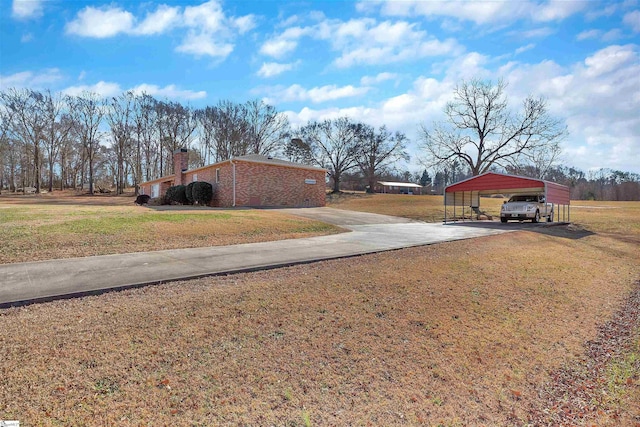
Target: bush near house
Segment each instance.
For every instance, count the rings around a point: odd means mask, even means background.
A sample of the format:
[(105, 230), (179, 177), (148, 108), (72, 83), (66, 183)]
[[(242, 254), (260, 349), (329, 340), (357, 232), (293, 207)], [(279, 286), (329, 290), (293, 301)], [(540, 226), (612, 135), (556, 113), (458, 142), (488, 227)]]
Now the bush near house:
[(193, 190), (194, 184), (197, 182), (190, 182), (186, 187), (186, 197), (189, 204), (194, 204)]
[(168, 188), (166, 193), (166, 197), (170, 203), (183, 204), (183, 205), (188, 203), (186, 192), (186, 186), (182, 185), (178, 185), (176, 186), (172, 186)]
[(193, 204), (204, 205), (208, 205), (213, 198), (213, 187), (209, 182), (196, 181), (188, 185), (192, 185), (192, 194)]

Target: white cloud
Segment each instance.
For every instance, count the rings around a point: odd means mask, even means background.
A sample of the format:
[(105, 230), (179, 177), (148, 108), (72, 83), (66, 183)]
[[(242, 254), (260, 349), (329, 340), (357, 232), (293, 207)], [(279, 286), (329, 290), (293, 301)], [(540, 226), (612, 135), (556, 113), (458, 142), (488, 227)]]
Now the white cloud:
[(105, 97), (111, 97), (120, 95), (123, 91), (118, 83), (99, 81), (98, 83), (91, 85), (81, 85), (71, 86), (66, 88), (61, 91), (64, 94), (72, 96), (76, 96), (80, 95), (84, 92), (94, 93), (100, 96)]
[(128, 89), (123, 89), (119, 83), (100, 81), (92, 85), (76, 85), (65, 88), (61, 92), (67, 95), (76, 96), (80, 95), (84, 92), (94, 93), (103, 97), (112, 97), (117, 96), (126, 91), (131, 91), (138, 94), (145, 93), (156, 97), (189, 101), (203, 98), (207, 95), (205, 91), (201, 91), (183, 90), (172, 84), (161, 88), (157, 85), (144, 83)]
[(637, 142), (637, 137), (640, 133), (640, 118), (637, 113), (640, 109), (640, 87), (637, 82), (640, 74), (640, 55), (635, 45), (609, 46), (595, 52), (584, 60), (569, 67), (562, 67), (552, 61), (544, 61), (537, 64), (518, 64), (504, 76), (509, 83), (508, 90), (515, 100), (529, 93), (545, 96), (551, 113), (566, 120), (570, 135), (565, 144), (565, 155), (569, 164), (584, 169), (596, 162), (599, 166), (628, 170), (635, 170), (640, 147)]
[(296, 49), (300, 38), (310, 34), (313, 30), (312, 26), (305, 28), (296, 26), (288, 28), (279, 35), (264, 42), (260, 49), (261, 54), (275, 58), (281, 58)]
[(156, 85), (150, 84), (142, 84), (130, 89), (130, 90), (136, 93), (146, 93), (153, 96), (169, 98), (169, 99), (190, 100), (203, 99), (207, 95), (206, 91), (201, 91), (181, 90), (176, 87), (176, 85), (168, 85), (162, 88)]
[(370, 65), (396, 63), (425, 57), (449, 55), (461, 52), (463, 48), (453, 39), (441, 41), (428, 36), (426, 32), (419, 30), (416, 25), (405, 22), (393, 22), (386, 21), (377, 24), (369, 20), (364, 20), (357, 23), (351, 22), (335, 25), (333, 30), (328, 33), (327, 38), (336, 50), (341, 50), (341, 56), (334, 61), (338, 67), (349, 67), (359, 64), (366, 64)]
[(623, 19), (623, 23), (631, 28), (636, 33), (640, 32), (640, 10), (635, 10), (626, 14), (625, 15)]
[(461, 53), (464, 49), (453, 39), (440, 40), (428, 35), (426, 31), (420, 30), (417, 24), (403, 21), (392, 22), (388, 21), (378, 22), (369, 18), (363, 18), (346, 21), (334, 20), (324, 20), (316, 24), (306, 27), (292, 27), (287, 29), (282, 33), (268, 40), (262, 45), (259, 53), (276, 58), (282, 58), (296, 49), (301, 38), (306, 37), (328, 42), (333, 50), (341, 53), (333, 63), (337, 66), (343, 68), (361, 64), (374, 65), (401, 62), (412, 59), (434, 56), (448, 55)]
[(131, 31), (133, 27), (135, 19), (131, 13), (118, 7), (111, 7), (97, 8), (89, 6), (79, 12), (76, 20), (69, 22), (66, 26), (66, 33), (87, 37), (102, 38), (112, 37), (120, 33), (126, 33)]
[(535, 3), (531, 3), (532, 8), (536, 10), (529, 11), (534, 21), (540, 21), (544, 22), (553, 21), (559, 21), (567, 18), (582, 10), (587, 6), (587, 2), (577, 1), (556, 0), (552, 0), (545, 4), (538, 8)]
[(520, 47), (515, 50), (515, 54), (517, 55), (521, 53), (525, 52), (534, 48), (535, 48), (536, 45), (532, 43)]
[(273, 57), (274, 58), (282, 58), (288, 53), (296, 49), (298, 43), (294, 40), (289, 40), (280, 38), (278, 39), (270, 40), (266, 42), (261, 46), (260, 51), (261, 54)]
[(0, 89), (17, 88), (42, 89), (47, 87), (56, 82), (62, 80), (62, 75), (59, 69), (55, 68), (47, 69), (40, 72), (26, 71), (16, 73), (9, 75), (0, 75)]
[(613, 29), (609, 31), (608, 31), (602, 35), (602, 41), (606, 42), (610, 42), (621, 39), (623, 36), (622, 31), (619, 29)]
[(33, 40), (34, 38), (33, 34), (31, 33), (27, 33), (23, 35), (22, 34), (20, 41), (23, 43), (27, 43)]
[(237, 18), (233, 18), (231, 21), (241, 35), (255, 28), (257, 24), (256, 23), (256, 17), (253, 15), (247, 15)]
[(281, 102), (302, 101), (308, 101), (314, 103), (319, 103), (341, 99), (361, 96), (365, 94), (369, 91), (369, 87), (355, 87), (351, 85), (344, 86), (328, 85), (306, 89), (300, 85), (296, 84), (287, 87), (278, 86), (272, 87), (265, 87), (256, 89), (255, 92), (260, 93), (266, 93), (270, 102), (276, 104)]
[(182, 39), (176, 50), (197, 56), (209, 56), (220, 60), (226, 58), (234, 49), (233, 42), (237, 36), (246, 33), (255, 27), (255, 15), (232, 17), (226, 15), (220, 2), (216, 0), (211, 0), (196, 6), (187, 6), (183, 8), (179, 6), (171, 7), (164, 4), (157, 6), (155, 10), (148, 12), (143, 20), (139, 21), (132, 13), (115, 6), (96, 7), (88, 6), (81, 10), (74, 19), (66, 25), (66, 33), (85, 37), (100, 38), (107, 38), (122, 34), (142, 36), (156, 35), (165, 33), (176, 28), (187, 29), (182, 31)]
[(293, 63), (282, 63), (271, 62), (267, 63), (263, 63), (261, 67), (257, 73), (258, 76), (266, 78), (273, 77), (281, 74), (287, 71), (289, 71), (295, 68), (299, 62)]
[[(637, 170), (637, 160), (640, 155), (640, 145), (637, 138), (640, 133), (640, 88), (637, 77), (640, 73), (640, 53), (637, 45), (609, 46), (594, 52), (583, 60), (567, 67), (550, 60), (529, 64), (512, 61), (493, 71), (489, 67), (493, 62), (492, 58), (473, 52), (437, 65), (445, 76), (438, 79), (426, 76), (415, 79), (413, 87), (407, 91), (379, 101), (374, 105), (353, 105), (347, 108), (314, 109), (307, 107), (297, 111), (286, 111), (293, 125), (303, 125), (309, 120), (319, 120), (344, 116), (376, 126), (383, 123), (393, 130), (400, 130), (413, 140), (411, 147), (416, 153), (417, 125), (422, 123), (428, 126), (434, 121), (443, 120), (443, 108), (452, 96), (453, 87), (462, 79), (476, 77), (495, 81), (503, 77), (508, 84), (506, 90), (511, 108), (517, 112), (521, 101), (529, 94), (546, 97), (550, 114), (566, 121), (570, 134), (563, 144), (565, 164), (586, 170), (592, 167), (605, 167), (623, 170)], [(365, 79), (361, 83), (370, 83), (374, 80)]]
[(592, 21), (600, 17), (604, 16), (608, 17), (612, 15), (621, 7), (622, 3), (613, 3), (606, 6), (604, 8), (602, 4), (598, 4), (598, 7), (596, 9), (588, 11), (585, 15), (588, 21)]
[(398, 74), (387, 72), (383, 72), (373, 76), (365, 76), (361, 78), (361, 84), (364, 86), (369, 86), (374, 85), (390, 80), (394, 80), (398, 78)]
[(635, 52), (632, 45), (621, 46), (617, 45), (613, 45), (605, 48), (597, 52), (593, 55), (585, 59), (584, 63), (587, 67), (584, 72), (588, 77), (595, 77), (620, 69), (623, 65), (633, 61), (634, 59), (637, 60), (638, 56), (637, 52)]
[(586, 30), (579, 33), (575, 38), (579, 41), (598, 38), (601, 36), (602, 33), (603, 32), (597, 29), (593, 29), (589, 30)]
[(541, 27), (543, 28), (538, 28), (530, 30), (518, 32), (517, 34), (525, 38), (543, 38), (548, 36), (554, 33), (556, 31), (555, 30), (549, 27)]
[(195, 55), (196, 56), (209, 56), (221, 59), (225, 58), (233, 51), (234, 45), (227, 43), (216, 43), (211, 35), (204, 33), (189, 32), (183, 41), (176, 49), (177, 51)]
[(211, 1), (195, 6), (187, 6), (184, 11), (184, 22), (187, 27), (198, 28), (203, 31), (211, 33), (220, 31), (225, 28), (225, 15), (220, 4), (216, 1)]
[(43, 0), (13, 0), (12, 7), (12, 17), (14, 18), (23, 20), (24, 19), (37, 18), (43, 15)]
[(566, 18), (582, 10), (587, 6), (587, 2), (552, 0), (544, 3), (523, 0), (515, 1), (435, 1), (412, 0), (396, 1), (391, 0), (383, 1), (376, 1), (366, 0), (358, 3), (357, 10), (371, 12), (379, 8), (380, 12), (384, 15), (393, 16), (418, 16), (446, 18), (451, 18), (463, 21), (470, 21), (480, 25), (507, 26), (518, 20), (526, 19), (541, 22), (558, 21)]
[(166, 5), (160, 5), (154, 12), (148, 13), (143, 21), (134, 29), (134, 33), (144, 35), (160, 34), (179, 24), (180, 16), (180, 7), (170, 7)]

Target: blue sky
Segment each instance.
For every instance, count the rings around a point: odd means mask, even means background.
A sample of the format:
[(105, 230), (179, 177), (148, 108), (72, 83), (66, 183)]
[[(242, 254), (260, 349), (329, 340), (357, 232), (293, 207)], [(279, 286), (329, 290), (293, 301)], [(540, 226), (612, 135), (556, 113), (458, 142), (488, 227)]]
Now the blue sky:
[(347, 115), (353, 119), (405, 132), (412, 140), (410, 169), (420, 170), (417, 127), (443, 119), (442, 111), (457, 81), (470, 78), (505, 79), (511, 104), (516, 109), (527, 94), (546, 97), (551, 114), (566, 121), (570, 135), (564, 143), (563, 163), (586, 171), (603, 167), (640, 173), (640, 5), (637, 0), (616, 2), (547, 0), (489, 1), (209, 1), (150, 2), (114, 1), (13, 0), (0, 2), (0, 88), (25, 87), (75, 94), (87, 89), (109, 97), (131, 89), (198, 107), (228, 99), (239, 103), (260, 97), (287, 114), (294, 127), (312, 120)]

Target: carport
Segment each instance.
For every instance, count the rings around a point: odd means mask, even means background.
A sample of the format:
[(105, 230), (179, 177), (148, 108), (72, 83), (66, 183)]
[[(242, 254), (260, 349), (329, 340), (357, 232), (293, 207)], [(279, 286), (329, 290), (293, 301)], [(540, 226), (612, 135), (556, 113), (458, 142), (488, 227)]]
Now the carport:
[[(444, 200), (445, 208), (444, 222), (447, 222), (447, 206), (453, 206), (453, 221), (457, 218), (456, 209), (460, 208), (463, 218), (466, 208), (476, 213), (480, 212), (480, 196), (501, 195), (531, 194), (544, 195), (547, 203), (553, 203), (557, 220), (570, 221), (570, 192), (567, 186), (539, 179), (491, 172), (482, 174), (450, 185), (445, 188)], [(560, 210), (555, 211), (556, 205)]]

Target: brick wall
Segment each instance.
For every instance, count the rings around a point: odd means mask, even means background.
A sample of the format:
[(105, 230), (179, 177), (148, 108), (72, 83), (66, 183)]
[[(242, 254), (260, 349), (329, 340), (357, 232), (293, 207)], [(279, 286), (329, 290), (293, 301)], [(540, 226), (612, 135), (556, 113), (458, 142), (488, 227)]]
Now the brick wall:
[[(234, 161), (236, 169), (236, 206), (293, 207), (314, 207), (325, 206), (325, 172), (321, 170), (314, 170), (237, 160)], [(211, 206), (228, 207), (233, 206), (233, 167), (230, 161), (182, 173), (182, 184), (186, 185), (196, 180), (212, 183), (214, 189), (214, 199)], [(141, 186), (143, 194), (151, 194), (150, 183), (146, 183)], [(165, 194), (169, 185), (164, 183), (161, 187), (161, 194)], [(219, 169), (219, 182), (216, 184), (216, 169)]]
[(188, 153), (187, 149), (182, 148), (182, 149), (175, 150), (173, 154), (174, 166), (175, 185), (185, 185), (189, 182), (184, 182), (184, 176), (183, 172), (187, 170), (188, 166)]
[[(261, 206), (316, 207), (325, 205), (325, 172), (321, 170), (312, 170), (250, 162), (238, 161), (236, 165), (236, 206)], [(315, 184), (305, 183), (305, 180), (315, 180)]]

